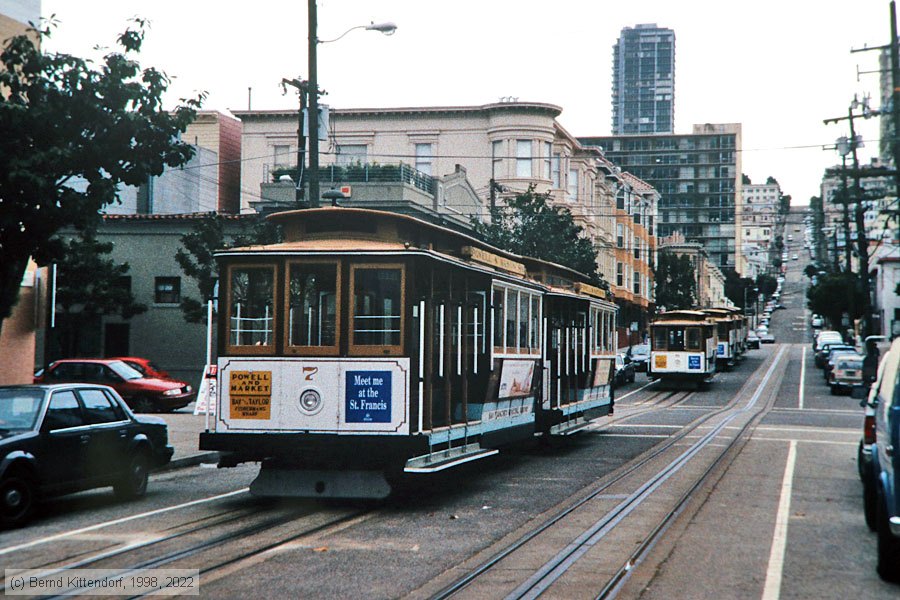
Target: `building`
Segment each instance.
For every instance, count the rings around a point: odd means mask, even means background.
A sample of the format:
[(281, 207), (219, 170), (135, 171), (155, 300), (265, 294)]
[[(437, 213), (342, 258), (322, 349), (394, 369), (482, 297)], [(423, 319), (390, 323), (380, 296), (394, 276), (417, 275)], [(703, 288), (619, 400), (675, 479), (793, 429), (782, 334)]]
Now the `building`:
[(660, 195), (657, 234), (659, 238), (681, 233), (687, 241), (701, 243), (717, 268), (742, 269), (736, 250), (742, 246), (742, 232), (739, 221), (742, 213), (741, 124), (694, 124), (692, 134), (605, 136), (578, 137), (581, 144), (600, 147), (609, 160), (653, 186)]
[[(29, 261), (20, 286), (19, 299), (10, 316), (0, 322), (0, 384), (31, 383), (37, 348), (37, 340), (44, 325), (43, 316), (46, 310), (48, 273), (47, 268), (38, 268), (33, 262)], [(0, 43), (12, 37), (26, 33), (29, 28), (29, 22), (39, 23), (41, 14), (41, 0), (0, 0)]]
[(621, 30), (620, 36), (613, 48), (612, 129), (614, 135), (674, 133), (675, 37), (674, 31), (651, 24), (638, 24), (634, 28), (626, 27)]
[[(505, 199), (531, 190), (548, 195), (552, 203), (570, 210), (574, 220), (599, 250), (600, 271), (621, 303), (644, 313), (653, 300), (653, 279), (649, 263), (655, 236), (650, 233), (656, 214), (657, 193), (637, 176), (630, 180), (596, 148), (585, 146), (556, 121), (563, 109), (552, 104), (514, 101), (475, 106), (363, 109), (333, 109), (330, 114), (330, 140), (320, 143), (321, 189), (350, 187), (349, 199), (339, 201), (345, 205), (381, 207), (388, 202), (427, 214), (421, 207), (410, 204), (418, 197), (427, 206), (433, 198), (394, 185), (396, 192), (376, 198), (367, 189), (373, 182), (364, 172), (410, 173), (404, 181), (437, 182), (436, 209), (442, 209), (446, 220), (488, 219), (492, 206), (502, 206)], [(243, 211), (264, 200), (263, 192), (294, 166), (297, 154), (296, 111), (253, 111), (234, 111), (243, 124), (242, 201)], [(446, 177), (463, 171), (478, 203), (454, 206), (439, 199), (448, 197)], [(616, 260), (615, 248), (617, 223), (629, 230), (628, 240), (636, 239), (641, 245), (641, 253), (627, 261)], [(622, 213), (615, 207), (627, 197), (640, 216)], [(636, 319), (621, 311), (620, 333), (630, 330)], [(617, 286), (616, 269), (621, 261), (623, 272), (622, 286)], [(350, 170), (363, 182), (366, 186), (344, 179)], [(627, 266), (638, 274), (635, 278), (623, 276)], [(290, 200), (290, 190), (285, 187), (282, 198)], [(343, 173), (332, 183), (331, 172)], [(457, 219), (445, 213), (456, 211)]]
[[(743, 275), (754, 279), (766, 271), (774, 258), (773, 253), (777, 252), (775, 243), (781, 194), (779, 183), (773, 181), (771, 184), (742, 184), (742, 214), (740, 219), (742, 230), (741, 258), (744, 262), (741, 271)], [(783, 240), (786, 245), (792, 240)]]

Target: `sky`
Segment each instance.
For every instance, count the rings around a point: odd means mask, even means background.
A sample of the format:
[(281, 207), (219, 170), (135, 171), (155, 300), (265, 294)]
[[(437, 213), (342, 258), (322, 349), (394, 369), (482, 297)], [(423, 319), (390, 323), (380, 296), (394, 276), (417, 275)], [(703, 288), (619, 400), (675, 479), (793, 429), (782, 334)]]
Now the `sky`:
[[(675, 30), (675, 133), (690, 133), (693, 123), (742, 123), (743, 135), (742, 169), (756, 184), (774, 176), (796, 204), (806, 204), (818, 191), (824, 169), (840, 162), (835, 150), (822, 150), (849, 131), (846, 123), (823, 125), (823, 119), (846, 115), (854, 95), (872, 94), (872, 108), (879, 108), (879, 74), (857, 72), (878, 70), (878, 52), (851, 53), (850, 49), (884, 45), (890, 40), (889, 0), (743, 0), (456, 0), (448, 3), (424, 0), (318, 0), (318, 39), (329, 40), (358, 25), (391, 21), (399, 27), (393, 36), (362, 30), (318, 47), (318, 84), (329, 93), (322, 101), (336, 108), (472, 106), (496, 102), (502, 97), (555, 104), (563, 108), (558, 120), (575, 137), (611, 134), (612, 48), (623, 27), (649, 22)], [(151, 21), (139, 62), (162, 70), (174, 78), (166, 105), (204, 90), (208, 94), (204, 109), (230, 110), (296, 109), (296, 95), (282, 93), (281, 78), (307, 77), (307, 2), (259, 0), (249, 3), (202, 0), (77, 0), (42, 0), (42, 16), (55, 15), (58, 25), (45, 49), (99, 59), (98, 45), (110, 48), (133, 16)], [(866, 162), (878, 153), (878, 119), (856, 122), (865, 142), (859, 160)]]

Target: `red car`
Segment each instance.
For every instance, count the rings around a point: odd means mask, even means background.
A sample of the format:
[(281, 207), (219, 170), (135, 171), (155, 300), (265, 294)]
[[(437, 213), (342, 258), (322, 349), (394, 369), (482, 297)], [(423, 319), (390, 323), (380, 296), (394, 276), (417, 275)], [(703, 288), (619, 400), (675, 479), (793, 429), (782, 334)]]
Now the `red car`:
[(195, 399), (195, 392), (187, 382), (144, 375), (138, 370), (119, 359), (62, 359), (52, 363), (44, 370), (34, 377), (34, 383), (97, 383), (113, 387), (132, 409), (137, 412), (171, 411), (186, 406)]
[(148, 359), (141, 357), (123, 356), (121, 357), (112, 357), (108, 360), (119, 360), (123, 362), (142, 373), (143, 377), (151, 377), (161, 379), (171, 379), (169, 373), (159, 368), (152, 362)]

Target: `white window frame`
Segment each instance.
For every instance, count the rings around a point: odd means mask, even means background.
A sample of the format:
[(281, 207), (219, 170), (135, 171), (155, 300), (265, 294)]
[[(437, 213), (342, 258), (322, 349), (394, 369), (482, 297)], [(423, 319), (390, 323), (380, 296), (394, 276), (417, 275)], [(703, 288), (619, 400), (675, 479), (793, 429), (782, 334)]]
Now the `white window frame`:
[(516, 177), (533, 177), (533, 145), (532, 140), (526, 140), (516, 139)]

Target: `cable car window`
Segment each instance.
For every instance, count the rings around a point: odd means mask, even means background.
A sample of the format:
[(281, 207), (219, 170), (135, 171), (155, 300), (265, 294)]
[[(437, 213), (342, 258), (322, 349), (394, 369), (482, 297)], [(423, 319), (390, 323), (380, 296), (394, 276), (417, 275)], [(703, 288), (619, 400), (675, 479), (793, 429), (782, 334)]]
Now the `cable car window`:
[(536, 295), (531, 296), (530, 336), (530, 341), (529, 345), (533, 353), (540, 353), (540, 334), (541, 330), (540, 309), (540, 296)]
[(274, 269), (270, 267), (233, 267), (230, 273), (228, 336), (230, 346), (253, 347), (266, 347), (271, 348), (274, 344), (273, 328), (274, 316)]
[(518, 313), (519, 299), (519, 295), (517, 291), (513, 290), (507, 290), (506, 330), (506, 352), (515, 351), (517, 347), (516, 334), (517, 334), (516, 319)]
[(529, 317), (530, 303), (530, 294), (523, 292), (519, 292), (519, 310), (518, 327), (519, 331), (518, 340), (518, 348), (520, 352), (527, 353), (530, 346), (529, 341), (528, 330), (530, 321)]
[(315, 353), (328, 349), (337, 353), (339, 329), (337, 308), (339, 304), (338, 295), (339, 287), (337, 263), (291, 263), (289, 269), (288, 292), (287, 305), (288, 309), (287, 320), (288, 337), (286, 346), (290, 350), (297, 351), (301, 349)]
[(686, 345), (688, 350), (701, 350), (701, 329), (696, 327), (686, 328)]
[(657, 327), (653, 329), (653, 350), (666, 350), (667, 332), (667, 328), (663, 327)]
[(503, 341), (504, 337), (504, 332), (503, 325), (504, 321), (505, 291), (503, 288), (493, 287), (493, 309), (494, 313), (493, 324), (493, 343), (494, 347), (502, 351), (504, 345)]
[(668, 330), (667, 341), (666, 346), (669, 351), (684, 351), (684, 329), (679, 327), (670, 327)]
[[(393, 266), (389, 267), (353, 267), (351, 280), (353, 288), (353, 301), (350, 346), (365, 346), (394, 347), (391, 349), (379, 348), (377, 353), (402, 353), (403, 299), (403, 271), (401, 266)], [(371, 353), (371, 350), (357, 348), (354, 350)]]

